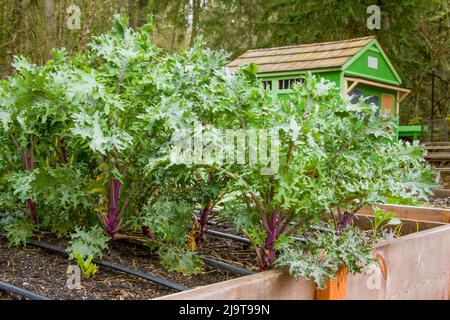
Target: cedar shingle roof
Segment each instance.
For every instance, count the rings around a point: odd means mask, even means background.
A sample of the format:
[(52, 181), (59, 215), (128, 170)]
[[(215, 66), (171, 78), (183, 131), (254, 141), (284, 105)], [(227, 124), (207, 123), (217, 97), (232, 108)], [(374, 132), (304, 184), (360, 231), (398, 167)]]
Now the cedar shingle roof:
[(375, 36), (373, 36), (337, 41), (289, 46), (249, 50), (228, 64), (227, 66), (232, 68), (252, 63), (258, 65), (258, 72), (263, 72), (291, 71), (335, 67), (339, 67), (343, 65), (372, 40)]

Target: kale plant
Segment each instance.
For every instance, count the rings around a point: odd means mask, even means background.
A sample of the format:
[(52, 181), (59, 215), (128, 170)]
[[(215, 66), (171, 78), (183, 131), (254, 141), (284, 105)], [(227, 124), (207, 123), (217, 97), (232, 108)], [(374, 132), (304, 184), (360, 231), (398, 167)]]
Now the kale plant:
[[(273, 98), (271, 102), (258, 109), (253, 109), (247, 126), (260, 128), (262, 123), (269, 128), (279, 128), (279, 142), (275, 144), (273, 149), (278, 150), (279, 157), (271, 160), (279, 163), (278, 170), (273, 174), (262, 174), (261, 165), (228, 168), (226, 174), (235, 178), (235, 190), (240, 193), (241, 208), (237, 214), (228, 214), (242, 226), (248, 226), (242, 230), (251, 236), (258, 258), (259, 269), (264, 270), (273, 266), (277, 253), (277, 247), (292, 244), (291, 237), (308, 230), (314, 225), (321, 225), (323, 221), (331, 221), (335, 233), (344, 233), (351, 224), (354, 214), (365, 205), (374, 206), (383, 202), (389, 197), (396, 196), (407, 198), (424, 198), (431, 193), (433, 172), (424, 159), (425, 150), (416, 143), (394, 142), (393, 123), (378, 111), (378, 107), (361, 100), (353, 104), (349, 97), (343, 97), (334, 84), (314, 76), (306, 76), (304, 82), (294, 86), (289, 100)], [(231, 210), (237, 210), (234, 203)], [(242, 216), (245, 209), (247, 216)]]

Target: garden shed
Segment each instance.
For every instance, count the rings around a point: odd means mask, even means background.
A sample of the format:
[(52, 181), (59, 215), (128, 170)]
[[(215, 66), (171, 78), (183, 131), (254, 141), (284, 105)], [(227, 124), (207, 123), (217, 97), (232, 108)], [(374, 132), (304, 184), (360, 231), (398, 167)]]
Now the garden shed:
[(253, 63), (258, 66), (258, 73), (265, 87), (270, 89), (279, 96), (289, 96), (291, 85), (302, 80), (302, 75), (309, 71), (336, 83), (342, 92), (358, 97), (362, 95), (369, 97), (369, 101), (381, 107), (381, 110), (389, 110), (390, 114), (398, 120), (399, 106), (403, 99), (410, 93), (409, 89), (401, 87), (401, 79), (380, 45), (374, 36), (365, 37), (346, 40), (269, 48), (249, 50), (227, 65), (232, 68)]

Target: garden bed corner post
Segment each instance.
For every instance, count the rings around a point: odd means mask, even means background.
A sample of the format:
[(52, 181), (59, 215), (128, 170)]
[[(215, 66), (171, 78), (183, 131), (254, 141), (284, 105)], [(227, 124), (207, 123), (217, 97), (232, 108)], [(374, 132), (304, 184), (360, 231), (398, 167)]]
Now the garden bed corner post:
[(315, 298), (317, 300), (347, 300), (347, 285), (348, 271), (347, 267), (341, 267), (336, 274), (336, 279), (328, 279), (326, 282), (326, 288), (322, 289), (316, 288)]

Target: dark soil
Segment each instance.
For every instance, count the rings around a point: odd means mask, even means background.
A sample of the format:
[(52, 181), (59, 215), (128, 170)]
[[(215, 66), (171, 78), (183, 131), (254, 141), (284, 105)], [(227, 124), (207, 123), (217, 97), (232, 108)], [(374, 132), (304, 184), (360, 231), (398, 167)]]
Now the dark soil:
[(100, 268), (99, 272), (92, 278), (88, 280), (83, 280), (81, 284), (81, 289), (68, 289), (66, 282), (68, 278), (66, 273), (67, 269), (71, 262), (62, 256), (48, 252), (39, 248), (28, 246), (24, 248), (7, 248), (4, 239), (0, 243), (0, 278), (3, 281), (45, 296), (55, 299), (114, 299), (118, 300), (131, 299), (149, 299), (174, 292), (171, 290), (136, 277), (113, 271), (106, 268)]
[[(256, 257), (254, 249), (248, 244), (237, 241), (214, 236), (210, 234), (206, 235), (203, 243), (199, 246), (198, 251), (200, 254), (231, 264), (254, 271), (258, 271)], [(216, 225), (212, 226), (209, 226), (210, 229), (226, 233), (237, 235), (244, 237), (244, 235), (236, 233), (230, 226), (224, 225)]]
[[(117, 300), (150, 299), (173, 293), (175, 290), (148, 281), (135, 276), (129, 275), (100, 266), (99, 271), (95, 276), (87, 280), (82, 280), (81, 289), (68, 289), (66, 283), (68, 277), (66, 273), (68, 266), (73, 263), (63, 256), (38, 248), (30, 246), (22, 248), (7, 248), (5, 239), (0, 238), (0, 280), (54, 299), (100, 299)], [(191, 276), (186, 276), (168, 271), (161, 266), (157, 256), (144, 246), (123, 241), (115, 241), (103, 257), (103, 259), (122, 264), (137, 270), (143, 271), (172, 281), (189, 288), (194, 288), (235, 278), (240, 276), (224, 270), (211, 268), (206, 265), (204, 272)], [(209, 235), (207, 235), (197, 250), (200, 254), (235, 265), (255, 270), (255, 261), (254, 254), (249, 245), (238, 242)], [(48, 235), (40, 235), (37, 240), (53, 244), (63, 248), (67, 247), (67, 240)], [(20, 297), (5, 293), (0, 291), (0, 299), (20, 299)], [(215, 230), (225, 231), (224, 229), (214, 227)]]

